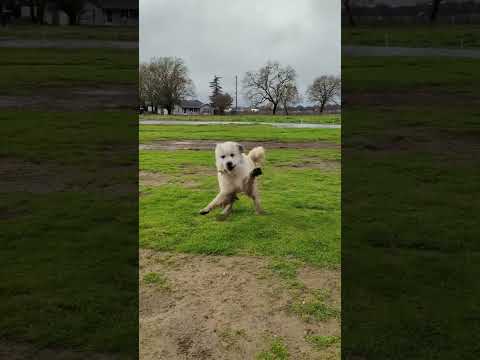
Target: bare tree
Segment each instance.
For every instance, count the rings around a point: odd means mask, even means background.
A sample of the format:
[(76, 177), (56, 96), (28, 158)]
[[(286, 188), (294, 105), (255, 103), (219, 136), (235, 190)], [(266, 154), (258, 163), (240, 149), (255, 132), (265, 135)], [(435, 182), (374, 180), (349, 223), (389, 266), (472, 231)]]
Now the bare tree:
[(297, 103), (300, 102), (300, 96), (297, 87), (293, 84), (289, 84), (285, 89), (284, 93), (282, 96), (282, 104), (286, 115), (288, 115), (288, 107)]
[(148, 102), (154, 107), (160, 106), (166, 109), (170, 115), (177, 104), (180, 105), (182, 100), (190, 96), (194, 96), (194, 88), (193, 83), (188, 74), (188, 70), (182, 59), (170, 57), (153, 58), (150, 63), (142, 65), (140, 76), (140, 88)]
[(339, 77), (331, 76), (322, 76), (315, 79), (312, 85), (310, 85), (307, 91), (307, 96), (310, 101), (319, 105), (321, 114), (324, 110), (326, 105), (330, 103), (337, 103), (338, 98), (340, 97), (341, 87), (341, 80)]
[(444, 1), (442, 0), (432, 0), (432, 8), (430, 14), (430, 23), (434, 23), (436, 20), (438, 15), (440, 4)]
[(343, 0), (343, 2), (344, 8), (348, 18), (350, 26), (355, 26), (356, 24), (353, 16), (352, 13), (350, 2), (350, 0)]
[(155, 99), (155, 85), (153, 81), (153, 77), (150, 71), (150, 65), (147, 63), (141, 63), (139, 67), (139, 100), (141, 105), (147, 108), (148, 104), (152, 105), (152, 110), (155, 111), (155, 106), (157, 105)]
[(257, 71), (251, 71), (247, 72), (243, 80), (243, 88), (246, 96), (255, 107), (266, 103), (272, 105), (272, 111), (275, 115), (278, 105), (282, 103), (282, 99), (286, 92), (285, 89), (290, 86), (295, 86), (296, 72), (291, 66), (281, 67), (278, 62), (269, 62)]

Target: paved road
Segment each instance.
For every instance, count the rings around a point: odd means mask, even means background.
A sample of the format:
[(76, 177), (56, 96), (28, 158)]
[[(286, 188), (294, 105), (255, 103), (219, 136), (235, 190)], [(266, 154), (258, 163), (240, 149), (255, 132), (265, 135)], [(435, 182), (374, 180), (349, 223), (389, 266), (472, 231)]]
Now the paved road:
[(335, 124), (322, 124), (300, 123), (279, 123), (257, 122), (251, 122), (229, 121), (195, 121), (173, 120), (141, 120), (139, 124), (146, 125), (209, 125), (269, 125), (274, 127), (285, 128), (341, 128), (341, 125)]
[(10, 39), (0, 38), (0, 48), (62, 48), (66, 49), (83, 48), (103, 48), (126, 49), (138, 49), (138, 42), (130, 41), (113, 41), (91, 40), (68, 39), (50, 40), (40, 40)]
[(480, 58), (480, 50), (472, 49), (460, 49), (438, 48), (417, 48), (395, 47), (365, 46), (342, 46), (342, 55), (355, 56), (410, 56), (417, 57), (421, 56), (428, 57), (442, 57), (465, 58)]

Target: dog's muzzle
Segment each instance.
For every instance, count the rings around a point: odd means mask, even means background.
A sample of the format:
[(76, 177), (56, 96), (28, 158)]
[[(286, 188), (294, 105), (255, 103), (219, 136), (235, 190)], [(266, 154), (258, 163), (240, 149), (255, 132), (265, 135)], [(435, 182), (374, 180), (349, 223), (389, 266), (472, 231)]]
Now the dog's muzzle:
[(236, 166), (232, 163), (230, 162), (229, 161), (226, 165), (228, 171), (232, 171), (235, 167)]

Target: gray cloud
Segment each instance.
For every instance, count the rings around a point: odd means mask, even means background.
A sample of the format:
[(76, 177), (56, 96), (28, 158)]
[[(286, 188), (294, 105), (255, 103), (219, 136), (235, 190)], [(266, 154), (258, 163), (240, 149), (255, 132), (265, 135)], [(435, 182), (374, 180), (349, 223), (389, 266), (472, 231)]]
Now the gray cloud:
[(239, 79), (239, 104), (245, 104), (240, 87), (241, 81), (246, 71), (257, 69), (269, 60), (275, 60), (285, 65), (290, 65), (297, 69), (299, 89), (303, 93), (316, 76), (329, 74), (340, 75), (340, 14), (341, 4), (339, 0), (167, 0), (140, 0), (140, 61), (147, 61), (153, 57), (174, 56), (184, 58), (196, 87), (197, 98), (207, 102), (209, 92), (208, 83), (215, 74), (223, 77), (224, 91), (234, 94), (235, 88), (235, 74)]

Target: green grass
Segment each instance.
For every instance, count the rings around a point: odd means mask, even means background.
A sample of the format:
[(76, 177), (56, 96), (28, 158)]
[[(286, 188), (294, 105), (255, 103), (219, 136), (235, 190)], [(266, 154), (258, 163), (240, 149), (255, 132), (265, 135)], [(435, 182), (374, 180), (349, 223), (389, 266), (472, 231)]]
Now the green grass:
[(88, 26), (64, 26), (42, 25), (17, 25), (4, 28), (0, 28), (0, 37), (19, 39), (39, 39), (46, 40), (69, 39), (119, 41), (138, 41), (138, 28), (135, 26), (128, 27)]
[[(135, 277), (139, 265), (135, 252), (137, 231), (136, 226), (124, 215), (135, 211), (135, 200), (131, 198), (124, 201), (95, 193), (68, 191), (47, 194), (9, 193), (1, 192), (2, 213), (9, 212), (12, 216), (3, 217), (0, 221), (2, 231), (0, 256), (2, 260), (2, 271), (0, 277), (2, 300), (0, 304), (0, 338), (15, 342), (30, 343), (41, 348), (59, 346), (90, 351), (112, 352), (125, 355), (136, 355), (137, 339), (131, 336), (131, 330), (137, 328), (138, 319), (136, 315), (138, 311), (137, 292), (138, 281)], [(65, 209), (65, 203), (69, 203), (69, 209)]]
[[(140, 169), (145, 171), (156, 172), (172, 175), (180, 175), (190, 168), (201, 167), (207, 167), (211, 170), (214, 169), (213, 148), (212, 151), (201, 151), (185, 150), (172, 152), (170, 151), (140, 151)], [(306, 165), (324, 162), (331, 162), (340, 166), (341, 152), (337, 149), (306, 149), (302, 150), (294, 149), (267, 149), (268, 165), (278, 167), (298, 165), (300, 163)], [(302, 170), (292, 170), (296, 172)]]
[(0, 143), (0, 156), (19, 158), (37, 163), (41, 161), (52, 161), (59, 166), (72, 165), (95, 169), (100, 163), (108, 160), (110, 165), (126, 165), (136, 162), (137, 137), (136, 132), (138, 125), (134, 111), (129, 115), (125, 112), (52, 112), (22, 111), (5, 111), (0, 112), (0, 120), (2, 124), (2, 135), (10, 140)]
[[(141, 192), (147, 194), (141, 198), (140, 217), (140, 245), (161, 250), (215, 254), (243, 254), (273, 256), (292, 256), (319, 265), (338, 266), (340, 254), (340, 173), (338, 169), (321, 171), (317, 169), (277, 167), (268, 163), (264, 168), (264, 174), (261, 180), (263, 203), (268, 214), (263, 216), (255, 216), (249, 200), (243, 197), (236, 205), (232, 217), (225, 222), (219, 223), (213, 214), (205, 216), (198, 215), (198, 211), (215, 195), (218, 187), (215, 175), (205, 175), (199, 167), (213, 168), (212, 151), (178, 151), (174, 153), (142, 151), (140, 155), (140, 170), (157, 171), (172, 178), (168, 184), (158, 187), (142, 187)], [(302, 158), (302, 150), (272, 151), (272, 158), (282, 161), (284, 151), (287, 158)], [(199, 185), (194, 188), (185, 188), (181, 182), (186, 180), (191, 180)], [(189, 167), (195, 169), (194, 174), (188, 175), (184, 173)], [(329, 159), (332, 155), (330, 150), (323, 155)], [(323, 152), (319, 152), (317, 159), (321, 160)], [(297, 186), (291, 184), (302, 184)]]
[(310, 343), (313, 347), (319, 351), (323, 350), (333, 345), (339, 344), (341, 340), (342, 339), (338, 336), (326, 336), (316, 335), (312, 335), (310, 336), (306, 336), (306, 341)]
[[(476, 95), (480, 87), (480, 74), (477, 70), (478, 66), (478, 59), (470, 59), (435, 58), (423, 57), (419, 58), (407, 57), (343, 57), (342, 62), (342, 76), (347, 80), (352, 95), (356, 92), (369, 91), (384, 92), (388, 93), (392, 92), (392, 83), (395, 83), (395, 91), (407, 94), (413, 90), (428, 93), (441, 93), (452, 96), (457, 95)], [(458, 92), (461, 87), (461, 93)]]
[(372, 27), (366, 26), (346, 27), (342, 28), (342, 45), (351, 45), (385, 46), (385, 37), (388, 37), (389, 46), (420, 47), (438, 47), (459, 48), (463, 45), (464, 48), (480, 48), (480, 26), (476, 25), (439, 25), (434, 26), (428, 25), (386, 26), (378, 26)]
[(342, 114), (346, 125), (342, 129), (345, 149), (342, 158), (344, 176), (342, 198), (342, 298), (351, 300), (342, 303), (342, 352), (345, 357), (359, 356), (370, 359), (448, 359), (453, 358), (474, 359), (480, 339), (478, 322), (472, 320), (479, 317), (480, 309), (472, 300), (480, 291), (477, 279), (480, 274), (476, 265), (479, 261), (478, 226), (474, 214), (478, 213), (478, 190), (479, 174), (473, 169), (480, 167), (477, 144), (480, 114), (474, 99), (478, 93), (479, 72), (473, 61), (464, 59), (394, 58), (344, 58), (342, 75), (352, 97), (367, 90), (373, 93), (396, 92), (409, 101), (423, 91), (433, 98), (406, 106), (403, 101), (375, 104), (349, 105)]
[(159, 288), (166, 290), (168, 290), (170, 287), (167, 279), (161, 274), (153, 272), (152, 272), (145, 274), (143, 277), (143, 282), (148, 285), (154, 285)]
[(285, 280), (297, 280), (297, 271), (301, 263), (297, 261), (288, 260), (280, 259), (273, 259), (270, 265), (270, 270), (275, 274), (279, 276)]
[(90, 86), (96, 88), (101, 84), (111, 84), (136, 86), (138, 79), (138, 52), (134, 50), (94, 49), (4, 49), (0, 58), (0, 65), (2, 72), (0, 79), (0, 94), (36, 94), (43, 88)]
[(236, 140), (234, 141), (250, 140), (297, 141), (301, 142), (316, 141), (327, 141), (340, 143), (341, 129), (292, 129), (272, 128), (271, 126), (257, 125), (204, 125), (195, 126), (192, 130), (192, 126), (186, 125), (140, 125), (140, 136), (139, 140), (141, 144), (159, 140), (179, 140), (183, 139), (200, 140)]
[(334, 318), (338, 318), (340, 315), (340, 311), (328, 304), (328, 294), (324, 291), (318, 290), (312, 292), (305, 297), (299, 297), (290, 304), (290, 311), (306, 322), (312, 322), (325, 321)]
[(248, 122), (286, 123), (308, 123), (331, 124), (341, 124), (341, 114), (309, 115), (267, 115), (249, 114), (227, 115), (220, 116), (204, 115), (187, 116), (181, 115), (166, 115), (144, 114), (140, 116), (140, 120), (171, 120), (194, 121), (225, 121)]
[[(137, 338), (131, 334), (138, 326), (138, 259), (137, 196), (134, 185), (129, 193), (115, 193), (110, 186), (135, 184), (136, 178), (134, 171), (123, 171), (136, 163), (136, 118), (131, 122), (125, 114), (114, 112), (104, 113), (74, 113), (3, 111), (0, 116), (3, 134), (9, 140), (0, 144), (0, 158), (8, 164), (10, 160), (18, 161), (23, 175), (17, 179), (20, 183), (31, 184), (27, 192), (0, 189), (0, 211), (2, 271), (0, 277), (1, 304), (0, 337), (8, 341), (26, 343), (39, 348), (60, 346), (69, 349), (116, 353), (127, 358), (137, 354)], [(40, 168), (29, 175), (28, 165), (23, 171), (23, 161)], [(55, 190), (56, 181), (65, 182), (66, 188), (61, 191)], [(112, 169), (99, 177), (98, 168)], [(33, 190), (43, 183), (42, 191)]]
[(286, 360), (290, 359), (288, 349), (281, 338), (274, 338), (272, 341), (269, 349), (262, 352), (255, 358), (258, 360)]

